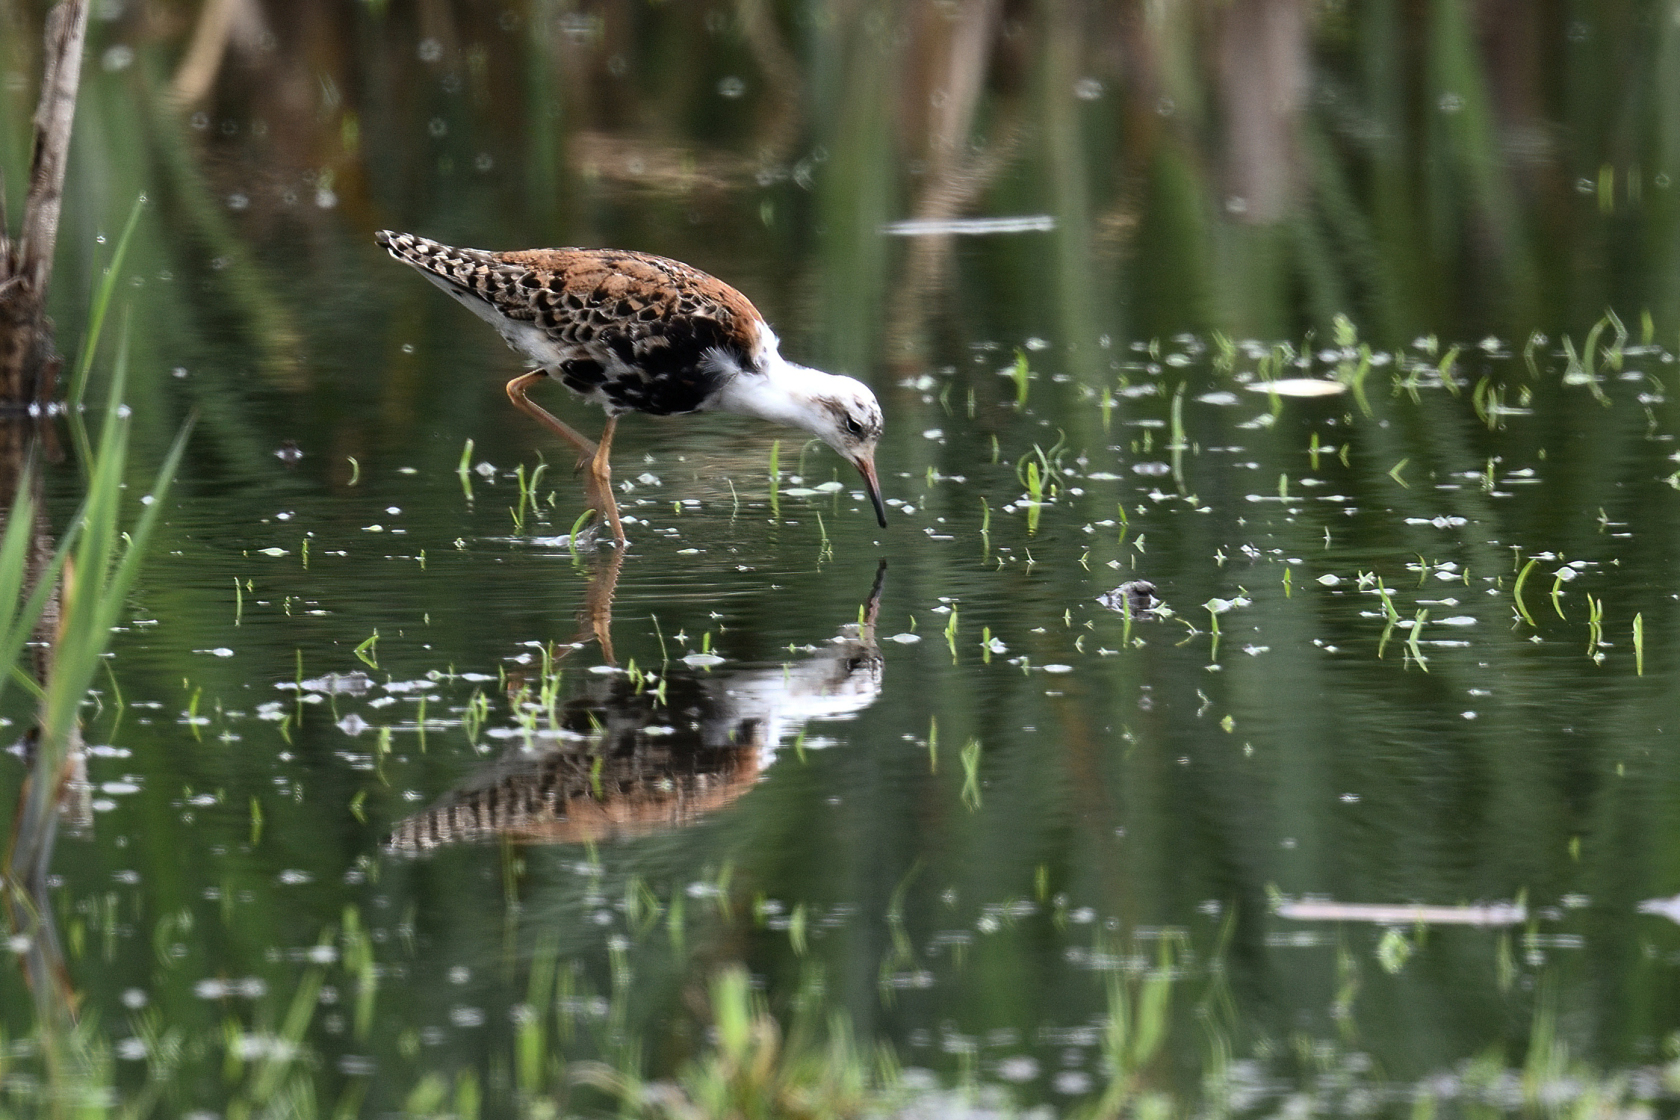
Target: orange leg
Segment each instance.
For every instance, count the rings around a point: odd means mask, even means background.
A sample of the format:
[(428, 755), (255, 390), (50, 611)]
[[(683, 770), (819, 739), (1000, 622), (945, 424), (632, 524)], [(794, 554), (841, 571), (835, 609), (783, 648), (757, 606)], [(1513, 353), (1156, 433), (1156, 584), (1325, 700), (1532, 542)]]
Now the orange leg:
[(507, 383), (506, 390), (512, 403), (576, 448), (580, 457), (580, 465), (592, 459), (597, 450), (597, 444), (567, 425), (530, 399), (526, 394), (526, 387), (548, 376), (541, 371), (534, 371), (515, 378)]
[(612, 473), (609, 458), (611, 443), (616, 428), (617, 416), (609, 416), (589, 468), (594, 491), (590, 499), (597, 502), (596, 509), (606, 517), (616, 542), (621, 546), (626, 542), (611, 485)]
[(574, 447), (580, 455), (579, 465), (590, 472), (585, 485), (586, 499), (599, 517), (605, 518), (611, 528), (615, 542), (622, 545), (626, 542), (611, 487), (611, 471), (608, 459), (612, 435), (616, 425), (616, 417), (609, 417), (599, 443), (589, 440), (530, 399), (526, 392), (527, 387), (548, 375), (540, 371), (534, 371), (512, 379), (507, 383), (506, 390), (511, 402)]

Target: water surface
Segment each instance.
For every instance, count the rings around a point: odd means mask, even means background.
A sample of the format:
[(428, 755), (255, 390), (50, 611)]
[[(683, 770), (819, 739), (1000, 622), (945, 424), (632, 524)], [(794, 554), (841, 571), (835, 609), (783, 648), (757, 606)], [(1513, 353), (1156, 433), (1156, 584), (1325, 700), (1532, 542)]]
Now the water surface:
[[(1119, 8), (575, 7), (259, 7), (267, 39), (233, 50), (203, 99), (177, 111), (161, 97), (185, 42), (122, 4), (95, 20), (55, 299), (66, 350), (129, 205), (148, 195), (124, 274), (138, 493), (188, 413), (199, 419), (130, 613), (88, 708), (90, 815), (60, 839), (52, 897), (71, 980), (126, 1098), (161, 1077), (168, 1111), (231, 1113), (260, 1092), (260, 1060), (294, 1044), (313, 1059), (288, 1071), (323, 1109), (516, 1112), (607, 1107), (566, 1070), (595, 1057), (665, 1078), (707, 1044), (706, 984), (738, 962), (777, 1016), (843, 1011), (861, 1041), (890, 1047), (912, 1085), (1067, 1113), (1119, 1083), (1125, 1108), (1267, 1114), (1672, 1101), (1675, 757), (1675, 370), (1672, 21), (1658, 4), (1571, 15), (1498, 5), (1304, 10), (1273, 3), (1140, 16)], [(684, 258), (740, 286), (778, 328), (786, 355), (865, 378), (889, 417), (879, 461), (892, 524), (881, 532), (846, 464), (795, 434), (722, 417), (625, 420), (614, 447), (628, 551), (570, 538), (581, 497), (568, 455), (504, 399), (519, 362), (488, 329), (378, 250), (370, 233), (390, 226), (478, 247), (609, 244)], [(0, 974), (0, 1027), (19, 1040), (33, 1023), (20, 972)], [(20, 168), (27, 94), (9, 83), (1, 153)], [(70, 460), (48, 478), (56, 525), (71, 515), (82, 483)], [(1100, 598), (1140, 579), (1165, 606), (1131, 615)], [(586, 429), (598, 419), (554, 388), (546, 403)], [(14, 734), (29, 718), (17, 689), (5, 698)], [(24, 768), (6, 763), (0, 793), (11, 804)]]

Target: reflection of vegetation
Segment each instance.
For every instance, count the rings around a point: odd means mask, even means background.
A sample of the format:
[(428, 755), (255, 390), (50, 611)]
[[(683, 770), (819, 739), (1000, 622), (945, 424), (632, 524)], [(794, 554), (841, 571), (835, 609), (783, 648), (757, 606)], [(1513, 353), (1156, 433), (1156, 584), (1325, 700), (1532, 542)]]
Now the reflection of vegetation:
[(719, 972), (710, 985), (711, 1042), (706, 1049), (679, 1072), (674, 1082), (649, 1084), (632, 1071), (592, 1062), (574, 1072), (580, 1082), (605, 1090), (623, 1102), (630, 1115), (677, 1120), (707, 1120), (729, 1117), (744, 1120), (826, 1120), (881, 1115), (895, 1088), (898, 1070), (886, 1050), (871, 1056), (859, 1046), (844, 1015), (830, 1017), (825, 1039), (818, 1038), (808, 1012), (785, 1039), (780, 1025), (751, 990), (746, 970), (737, 966)]
[[(53, 563), (64, 571), (65, 583), (44, 679), (37, 688), (40, 711), (39, 735), (28, 801), (18, 821), (19, 846), (10, 869), (25, 881), (45, 870), (37, 861), (50, 846), (51, 818), (59, 803), (81, 706), (133, 588), (150, 535), (162, 510), (185, 444), (186, 430), (181, 433), (157, 474), (144, 507), (129, 531), (122, 530), (121, 511), (129, 432), (124, 410), (114, 405), (107, 409), (97, 453), (90, 468), (88, 495), (63, 546), (71, 554)], [(111, 401), (120, 403), (125, 382), (126, 351), (118, 354)], [(0, 572), (0, 582), (12, 583), (12, 572)]]
[(83, 702), (138, 575), (145, 548), (164, 503), (185, 443), (184, 429), (158, 473), (142, 510), (129, 531), (122, 530), (121, 513), (130, 426), (121, 402), (127, 362), (126, 346), (119, 355), (98, 449), (89, 468), (88, 494), (55, 557), (37, 574), (27, 601), (23, 596), (32, 545), (26, 536), (35, 529), (27, 483), (21, 488), (0, 554), (0, 599), (14, 603), (0, 649), (9, 670), (24, 639), (30, 634), (60, 572), (64, 580), (42, 682), (19, 677), (34, 688), (39, 706), (38, 738), (28, 798), (17, 821), (16, 842), (7, 870), (24, 884), (45, 873), (44, 855), (51, 850), (51, 817), (60, 803)]
[[(144, 1117), (198, 1098), (219, 1051), (229, 1117), (351, 1115), (374, 1100), (400, 1102), (404, 1114), (421, 1117), (616, 1115), (662, 1120), (832, 1120), (903, 1115), (1021, 1115), (1012, 1083), (1036, 1075), (1036, 1063), (1008, 1058), (980, 1069), (971, 1058), (959, 1086), (939, 1089), (920, 1071), (905, 1070), (889, 1047), (864, 1045), (809, 967), (785, 1020), (772, 1012), (742, 965), (721, 967), (692, 1009), (699, 1023), (665, 1023), (658, 1029), (691, 1051), (669, 1079), (649, 1079), (641, 1055), (671, 1039), (622, 1035), (636, 991), (616, 982), (607, 1006), (595, 1010), (568, 962), (545, 950), (534, 955), (497, 1075), (488, 1083), (470, 1067), (436, 1068), (411, 1048), (336, 1085), (307, 1041), (328, 984), (359, 992), (354, 1010), (361, 1038), (373, 1010), (366, 975), (373, 966), (358, 914), (347, 910), (344, 928), (327, 930), (310, 955), (343, 963), (305, 968), (296, 989), (263, 998), (248, 1024), (232, 1017), (201, 1038), (183, 1033), (150, 1009), (134, 1015), (126, 1058), (145, 1057), (146, 1076), (136, 1084), (118, 1077), (111, 1042), (91, 1020), (49, 1037), (39, 1025), (0, 1051), (0, 1120), (51, 1115), (66, 1101), (78, 1104), (75, 1115)], [(1466, 1063), (1399, 1081), (1363, 1053), (1352, 961), (1341, 955), (1336, 1039), (1291, 1032), (1287, 1040), (1262, 1040), (1246, 1058), (1235, 1048), (1223, 957), (1197, 961), (1189, 943), (1176, 938), (1119, 945), (1099, 938), (1094, 950), (1106, 974), (1107, 1005), (1088, 1028), (1101, 1038), (1102, 1071), (1066, 1115), (1082, 1119), (1274, 1116), (1281, 1106), (1297, 1117), (1361, 1115), (1604, 1116), (1668, 1105), (1680, 1091), (1680, 1035), (1666, 1040), (1659, 1058), (1632, 1076), (1606, 1073), (1575, 1055), (1559, 1034), (1554, 988), (1543, 980), (1529, 1025), (1508, 1056), (1497, 1042)], [(56, 1079), (36, 1081), (41, 1059), (57, 1051), (63, 1065)], [(209, 981), (219, 990), (237, 982)]]
[[(129, 349), (126, 331), (118, 351), (97, 449), (91, 447), (79, 412), (70, 420), (87, 475), (87, 493), (54, 551), (36, 510), (37, 484), (32, 467), (6, 464), (18, 487), (0, 544), (0, 693), (13, 677), (31, 690), (36, 707), (30, 771), (11, 822), (10, 841), (0, 873), (0, 892), (14, 945), (20, 945), (36, 1013), (35, 1021), (49, 1100), (100, 1101), (110, 1070), (110, 1053), (92, 1028), (76, 1021), (77, 996), (63, 968), (47, 881), (60, 813), (86, 822), (71, 788), (79, 774), (86, 786), (80, 712), (134, 587), (153, 530), (167, 503), (168, 493), (185, 446), (187, 428), (179, 433), (130, 527), (122, 529), (131, 421), (124, 400)], [(95, 301), (74, 390), (78, 407), (112, 295), (115, 265)], [(22, 646), (33, 636), (46, 648), (36, 662), (41, 679), (23, 674), (17, 665)], [(140, 210), (137, 204), (115, 254), (119, 262)], [(0, 1067), (0, 1087), (10, 1083)]]
[(31, 585), (30, 552), (34, 544), (33, 536), (37, 529), (33, 476), (26, 473), (21, 480), (5, 525), (4, 537), (0, 539), (0, 664), (8, 668), (0, 674), (0, 694), (11, 680), (10, 667), (16, 664), (20, 653), (34, 631), (38, 620), (54, 587), (68, 547), (74, 538), (74, 528)]

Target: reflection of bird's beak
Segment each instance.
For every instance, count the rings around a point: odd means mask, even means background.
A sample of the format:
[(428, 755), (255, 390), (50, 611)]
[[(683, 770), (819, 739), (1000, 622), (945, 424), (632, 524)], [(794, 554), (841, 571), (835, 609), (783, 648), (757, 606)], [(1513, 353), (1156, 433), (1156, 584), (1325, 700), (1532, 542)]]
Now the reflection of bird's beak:
[(854, 461), (866, 483), (866, 487), (878, 517), (879, 525), (883, 528), (887, 527), (887, 516), (872, 456), (862, 455)]

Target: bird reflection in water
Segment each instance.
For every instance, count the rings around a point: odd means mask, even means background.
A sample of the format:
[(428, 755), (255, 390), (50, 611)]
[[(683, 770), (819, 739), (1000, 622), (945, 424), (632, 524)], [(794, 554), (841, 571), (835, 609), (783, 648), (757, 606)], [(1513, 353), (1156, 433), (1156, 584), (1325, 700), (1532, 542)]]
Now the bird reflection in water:
[[(589, 679), (581, 694), (563, 704), (559, 731), (538, 731), (425, 811), (398, 822), (387, 844), (392, 851), (418, 853), (447, 844), (502, 838), (528, 842), (569, 843), (631, 837), (682, 827), (734, 802), (753, 787), (782, 744), (797, 736), (810, 720), (847, 718), (872, 705), (881, 690), (882, 658), (874, 631), (887, 564), (881, 561), (860, 622), (846, 625), (826, 647), (797, 662), (764, 666), (699, 669), (672, 662), (663, 669), (664, 695), (621, 674)], [(597, 638), (611, 664), (610, 621), (612, 590), (623, 554), (617, 554), (593, 578), (582, 611), (583, 636)]]

